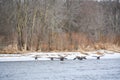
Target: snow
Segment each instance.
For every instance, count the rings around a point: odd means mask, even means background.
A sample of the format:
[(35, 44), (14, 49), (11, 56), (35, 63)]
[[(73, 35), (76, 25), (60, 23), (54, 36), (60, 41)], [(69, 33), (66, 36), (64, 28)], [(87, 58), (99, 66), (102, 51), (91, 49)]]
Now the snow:
[(116, 59), (116, 58), (120, 59), (120, 53), (116, 53), (114, 54), (106, 54), (102, 57), (100, 58), (103, 59)]
[(0, 61), (30, 61), (34, 60), (34, 58), (28, 57), (0, 57)]
[[(81, 57), (86, 57), (88, 59), (96, 59), (96, 57), (100, 56), (102, 60), (103, 59), (117, 59), (115, 58), (120, 59), (120, 53), (112, 52), (114, 51), (100, 50), (96, 50), (98, 51), (86, 52), (85, 53), (89, 54), (87, 55), (83, 54), (79, 52), (41, 52), (37, 53), (39, 52), (34, 52), (23, 54), (0, 54), (0, 61), (31, 61), (35, 60), (36, 55), (38, 59), (36, 60), (52, 60), (49, 58), (53, 57), (55, 61), (56, 60), (59, 60), (60, 57), (64, 57), (68, 59), (69, 60), (73, 59), (78, 56)], [(98, 52), (103, 53), (103, 55), (102, 56), (95, 53), (97, 53)]]

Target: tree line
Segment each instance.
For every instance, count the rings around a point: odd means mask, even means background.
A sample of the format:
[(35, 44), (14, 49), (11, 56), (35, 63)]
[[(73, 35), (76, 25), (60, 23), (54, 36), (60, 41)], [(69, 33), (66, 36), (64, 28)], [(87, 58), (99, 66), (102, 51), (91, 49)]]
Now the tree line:
[(93, 47), (96, 43), (107, 44), (105, 43), (116, 44), (114, 45), (120, 46), (120, 0), (99, 0), (101, 1), (93, 0), (0, 0), (0, 46), (4, 45), (7, 46), (9, 45), (16, 46), (16, 49), (20, 51), (51, 51), (55, 50), (62, 51), (66, 51), (64, 50), (70, 51), (82, 49), (93, 48)]

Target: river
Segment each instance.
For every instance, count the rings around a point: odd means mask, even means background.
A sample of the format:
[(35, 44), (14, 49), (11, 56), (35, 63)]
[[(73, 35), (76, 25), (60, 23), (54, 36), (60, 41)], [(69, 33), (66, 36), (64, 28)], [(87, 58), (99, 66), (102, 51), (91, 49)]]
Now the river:
[(24, 61), (6, 62), (0, 62), (0, 80), (120, 80), (120, 59), (106, 59), (96, 60), (90, 59), (92, 60), (82, 60), (84, 61), (76, 60), (72, 60), (58, 61), (60, 60), (52, 61)]

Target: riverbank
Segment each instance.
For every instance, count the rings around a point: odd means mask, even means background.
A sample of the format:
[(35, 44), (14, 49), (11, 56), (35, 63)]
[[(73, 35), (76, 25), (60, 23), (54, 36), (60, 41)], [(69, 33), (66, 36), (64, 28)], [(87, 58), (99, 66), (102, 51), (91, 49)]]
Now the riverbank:
[(60, 57), (64, 57), (65, 59), (72, 60), (77, 57), (85, 57), (87, 59), (97, 59), (97, 57), (100, 57), (100, 59), (116, 59), (116, 58), (120, 59), (120, 53), (106, 50), (96, 50), (98, 51), (84, 52), (85, 53), (77, 52), (30, 52), (22, 54), (0, 54), (0, 61), (31, 61), (35, 60), (35, 57), (37, 57), (37, 60), (51, 60), (52, 57), (54, 60), (60, 60)]

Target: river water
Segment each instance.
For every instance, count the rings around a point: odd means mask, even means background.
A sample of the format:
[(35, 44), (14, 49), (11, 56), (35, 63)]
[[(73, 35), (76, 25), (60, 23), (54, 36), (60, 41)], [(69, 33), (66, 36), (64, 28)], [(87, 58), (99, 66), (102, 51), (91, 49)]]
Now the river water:
[(120, 80), (120, 59), (108, 59), (94, 60), (90, 59), (92, 60), (85, 60), (81, 61), (77, 60), (66, 60), (62, 62), (63, 61), (57, 61), (59, 60), (53, 61), (28, 61), (4, 62), (0, 62), (0, 80)]

